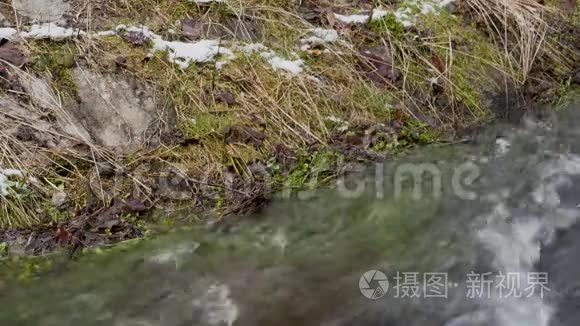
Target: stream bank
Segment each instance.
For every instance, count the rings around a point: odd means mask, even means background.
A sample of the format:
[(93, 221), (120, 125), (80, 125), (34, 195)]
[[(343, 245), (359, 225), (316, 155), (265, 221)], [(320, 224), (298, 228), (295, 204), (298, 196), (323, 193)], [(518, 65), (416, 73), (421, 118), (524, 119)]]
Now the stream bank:
[[(84, 5), (80, 1), (53, 1), (48, 13), (37, 1), (17, 1), (15, 7), (2, 3), (3, 23), (0, 56), (2, 60), (2, 141), (0, 241), (10, 255), (43, 255), (64, 247), (71, 251), (129, 240), (164, 228), (158, 225), (206, 222), (257, 211), (277, 193), (295, 199), (304, 188), (323, 186), (363, 164), (395, 158), (420, 145), (460, 141), (465, 130), (473, 130), (496, 119), (516, 117), (535, 103), (565, 106), (578, 87), (578, 10), (562, 8), (554, 1), (541, 5), (534, 0), (520, 7), (498, 0), (481, 12), (481, 1), (399, 1), (374, 7), (363, 1), (277, 2), (255, 0), (200, 3), (182, 0), (146, 1), (100, 1)], [(513, 33), (503, 39), (488, 27), (500, 21)], [(178, 222), (168, 216), (186, 217)]]

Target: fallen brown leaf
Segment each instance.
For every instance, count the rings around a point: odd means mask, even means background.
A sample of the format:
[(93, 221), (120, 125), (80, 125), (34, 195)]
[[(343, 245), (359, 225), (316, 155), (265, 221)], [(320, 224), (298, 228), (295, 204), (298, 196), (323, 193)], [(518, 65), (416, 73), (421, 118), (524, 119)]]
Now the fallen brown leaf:
[(255, 130), (248, 126), (242, 125), (235, 125), (226, 128), (224, 133), (225, 137), (227, 143), (241, 143), (250, 144), (255, 147), (259, 147), (263, 142), (266, 138), (266, 135), (259, 131)]
[(382, 46), (360, 51), (359, 63), (359, 67), (369, 80), (370, 80), (376, 84), (383, 85), (389, 85), (396, 81), (400, 77), (400, 73), (394, 66), (394, 61), (390, 49), (386, 46)]
[(9, 63), (19, 67), (25, 64), (27, 60), (20, 50), (11, 42), (3, 38), (0, 42), (0, 60), (5, 61)]
[(236, 102), (234, 95), (230, 92), (228, 91), (224, 91), (219, 93), (215, 96), (216, 101), (223, 103), (229, 106), (232, 105), (234, 105)]
[(436, 52), (432, 52), (431, 55), (431, 62), (436, 69), (440, 74), (444, 74), (446, 70), (446, 67), (442, 60)]

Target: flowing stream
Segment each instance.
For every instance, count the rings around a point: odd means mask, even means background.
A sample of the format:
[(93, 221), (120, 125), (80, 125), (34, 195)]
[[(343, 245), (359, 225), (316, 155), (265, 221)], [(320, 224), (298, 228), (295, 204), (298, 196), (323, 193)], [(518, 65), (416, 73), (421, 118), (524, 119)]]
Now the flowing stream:
[(0, 294), (0, 320), (3, 325), (116, 325), (121, 326), (188, 325), (305, 325), (504, 326), (580, 326), (580, 238), (580, 112), (573, 107), (548, 118), (525, 117), (518, 125), (499, 124), (480, 134), (473, 143), (428, 147), (402, 159), (367, 167), (366, 171), (347, 178), (331, 190), (317, 191), (301, 198), (278, 200), (257, 216), (243, 218), (240, 222), (178, 231), (98, 255), (91, 255), (45, 275), (28, 286), (13, 284)]

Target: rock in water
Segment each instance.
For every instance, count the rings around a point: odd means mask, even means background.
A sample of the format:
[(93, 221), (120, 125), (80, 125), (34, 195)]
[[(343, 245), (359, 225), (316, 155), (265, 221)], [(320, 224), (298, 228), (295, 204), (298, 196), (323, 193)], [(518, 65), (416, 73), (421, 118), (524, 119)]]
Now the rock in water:
[(13, 0), (14, 9), (21, 15), (40, 22), (55, 22), (61, 19), (66, 12), (70, 9), (69, 3), (62, 0)]

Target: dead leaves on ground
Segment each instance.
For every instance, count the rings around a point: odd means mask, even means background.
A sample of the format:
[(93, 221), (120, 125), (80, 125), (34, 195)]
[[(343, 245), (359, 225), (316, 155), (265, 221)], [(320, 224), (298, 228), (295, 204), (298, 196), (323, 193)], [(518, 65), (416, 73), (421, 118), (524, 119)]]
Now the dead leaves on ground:
[(129, 43), (136, 46), (143, 46), (148, 40), (148, 38), (143, 32), (132, 31), (125, 33), (123, 36), (124, 40), (125, 40)]
[(259, 131), (255, 130), (248, 126), (244, 125), (235, 125), (233, 126), (227, 127), (224, 131), (225, 138), (227, 143), (239, 143), (248, 144), (253, 146), (257, 148), (266, 140), (266, 135)]
[(15, 66), (19, 67), (25, 64), (27, 61), (26, 57), (23, 54), (13, 43), (6, 39), (0, 39), (0, 63), (3, 61), (7, 62)]
[(400, 72), (395, 66), (393, 57), (390, 49), (386, 46), (381, 46), (373, 48), (360, 50), (359, 65), (361, 70), (370, 81), (379, 86), (387, 86), (391, 85), (398, 80), (400, 76)]

